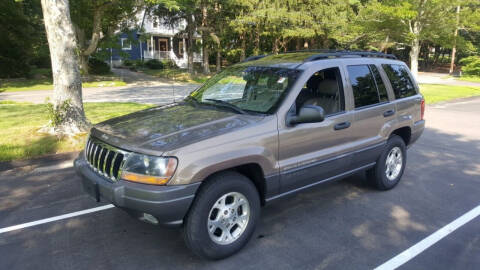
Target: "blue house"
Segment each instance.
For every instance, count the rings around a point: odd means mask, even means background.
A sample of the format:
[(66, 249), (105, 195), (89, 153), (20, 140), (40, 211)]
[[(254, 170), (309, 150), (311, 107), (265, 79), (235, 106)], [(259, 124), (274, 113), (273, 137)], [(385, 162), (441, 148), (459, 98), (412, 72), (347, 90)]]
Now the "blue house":
[[(180, 33), (185, 29), (186, 23), (183, 21), (173, 28), (168, 26), (163, 19), (144, 11), (137, 16), (138, 25), (128, 34), (122, 32), (119, 36), (119, 42), (123, 57), (116, 49), (112, 50), (112, 57), (111, 62), (114, 66), (118, 66), (122, 64), (122, 60), (125, 59), (124, 55), (127, 54), (129, 60), (147, 60), (151, 59), (164, 60), (170, 60), (176, 64), (179, 68), (187, 68), (188, 61), (187, 58), (187, 48), (188, 44), (186, 34)], [(201, 51), (198, 53), (194, 52), (194, 62), (201, 63), (203, 59)], [(194, 38), (197, 42), (201, 42), (201, 36), (196, 32)], [(143, 32), (139, 32), (139, 29), (143, 29)], [(143, 34), (145, 38), (141, 38)]]

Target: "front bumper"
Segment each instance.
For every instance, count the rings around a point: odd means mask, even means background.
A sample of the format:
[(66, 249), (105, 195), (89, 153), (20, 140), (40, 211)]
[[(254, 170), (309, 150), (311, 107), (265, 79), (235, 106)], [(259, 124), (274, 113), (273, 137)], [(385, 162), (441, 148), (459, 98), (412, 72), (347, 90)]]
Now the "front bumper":
[(145, 213), (152, 215), (157, 219), (159, 224), (168, 225), (178, 225), (182, 224), (184, 218), (193, 200), (200, 183), (196, 183), (187, 185), (163, 186), (159, 186), (135, 183), (122, 180), (114, 182), (94, 172), (85, 159), (82, 152), (74, 162), (74, 166), (77, 174), (81, 176), (84, 189), (87, 193), (98, 201), (103, 200), (111, 203), (116, 206), (125, 210), (134, 216), (140, 217)]

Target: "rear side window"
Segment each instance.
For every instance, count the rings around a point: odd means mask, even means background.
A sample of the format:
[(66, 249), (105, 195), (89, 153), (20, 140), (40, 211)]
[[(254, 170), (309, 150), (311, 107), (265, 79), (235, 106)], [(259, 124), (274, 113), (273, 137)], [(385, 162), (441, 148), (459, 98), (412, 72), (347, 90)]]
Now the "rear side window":
[(368, 65), (352, 65), (347, 67), (349, 77), (353, 90), (355, 106), (357, 108), (370, 105), (376, 104), (380, 102), (379, 94), (377, 88), (373, 75)]
[(389, 79), (393, 89), (396, 98), (403, 98), (415, 95), (417, 94), (416, 90), (413, 83), (410, 78), (409, 73), (406, 67), (401, 65), (387, 64), (383, 64), (382, 66), (386, 73)]
[(385, 85), (377, 68), (375, 65), (369, 65), (370, 69), (374, 76), (380, 100), (380, 102), (386, 102), (388, 101), (388, 97), (387, 92)]

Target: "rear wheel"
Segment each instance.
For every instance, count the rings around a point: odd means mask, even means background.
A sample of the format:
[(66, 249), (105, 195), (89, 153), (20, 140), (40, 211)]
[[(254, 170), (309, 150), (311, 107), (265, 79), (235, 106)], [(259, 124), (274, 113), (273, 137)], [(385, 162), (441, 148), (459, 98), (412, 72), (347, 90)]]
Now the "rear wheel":
[(405, 168), (406, 162), (406, 147), (404, 142), (402, 138), (396, 135), (392, 135), (388, 140), (383, 152), (377, 161), (375, 167), (367, 171), (367, 177), (370, 182), (377, 188), (381, 190), (387, 190), (392, 188), (397, 185), (401, 178), (403, 174)]
[(245, 176), (235, 172), (223, 172), (216, 175), (203, 184), (185, 220), (184, 235), (187, 246), (196, 254), (202, 257), (210, 259), (221, 259), (229, 256), (237, 252), (246, 244), (253, 234), (260, 212), (260, 200), (256, 188), (250, 180)]

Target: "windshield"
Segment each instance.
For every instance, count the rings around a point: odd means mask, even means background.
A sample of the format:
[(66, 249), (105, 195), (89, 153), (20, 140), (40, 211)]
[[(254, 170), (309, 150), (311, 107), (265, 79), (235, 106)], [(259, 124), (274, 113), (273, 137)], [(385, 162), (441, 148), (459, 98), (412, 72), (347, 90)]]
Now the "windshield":
[(299, 72), (298, 70), (282, 68), (262, 67), (251, 66), (249, 67), (242, 66), (229, 68), (209, 79), (204, 85), (189, 95), (189, 98), (201, 103), (224, 107), (228, 107), (238, 112), (242, 112), (273, 113), (294, 82)]

